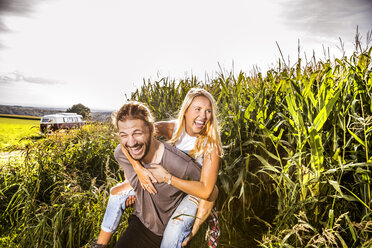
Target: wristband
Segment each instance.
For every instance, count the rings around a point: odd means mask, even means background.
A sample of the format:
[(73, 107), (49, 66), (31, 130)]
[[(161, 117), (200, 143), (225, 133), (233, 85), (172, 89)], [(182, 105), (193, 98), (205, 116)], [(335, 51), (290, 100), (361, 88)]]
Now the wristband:
[(167, 183), (169, 185), (171, 185), (172, 177), (172, 175), (170, 175), (170, 177)]

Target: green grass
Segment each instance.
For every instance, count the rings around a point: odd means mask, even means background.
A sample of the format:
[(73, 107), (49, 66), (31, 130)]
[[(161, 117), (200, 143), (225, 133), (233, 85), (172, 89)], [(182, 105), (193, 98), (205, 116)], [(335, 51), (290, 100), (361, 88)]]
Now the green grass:
[(11, 118), (0, 117), (0, 151), (22, 148), (23, 147), (34, 139), (40, 137), (39, 132), (39, 127), (40, 121), (38, 120)]

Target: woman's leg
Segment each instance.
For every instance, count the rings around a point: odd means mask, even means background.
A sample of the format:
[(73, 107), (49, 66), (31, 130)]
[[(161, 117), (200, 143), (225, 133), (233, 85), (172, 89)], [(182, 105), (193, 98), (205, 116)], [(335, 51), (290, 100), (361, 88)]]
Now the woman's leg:
[(181, 247), (183, 240), (190, 234), (194, 221), (196, 213), (199, 203), (199, 198), (191, 195), (187, 195), (181, 202), (173, 214), (168, 223), (165, 230), (163, 235), (163, 239), (161, 244), (161, 248), (177, 248)]
[(104, 245), (108, 244), (113, 234), (116, 230), (119, 225), (123, 212), (126, 207), (126, 201), (130, 195), (134, 195), (134, 191), (130, 185), (128, 181), (124, 181), (124, 182), (112, 188), (111, 187), (109, 200), (107, 205), (103, 221), (101, 225), (101, 230), (96, 244), (100, 244)]
[[(216, 200), (218, 196), (218, 189), (216, 185), (209, 199), (207, 200), (201, 200), (197, 211), (195, 221), (193, 225), (192, 230), (190, 234), (184, 241), (181, 245), (186, 246), (189, 241), (195, 236), (203, 222), (211, 215), (212, 209)], [(212, 225), (213, 229), (218, 229), (219, 230), (218, 220), (216, 218), (217, 227), (216, 225)], [(213, 237), (215, 241), (216, 244), (219, 236), (220, 235), (216, 236), (210, 237), (209, 238), (210, 241)], [(216, 214), (212, 216), (217, 216), (215, 210), (212, 214)], [(209, 220), (207, 225), (211, 226), (211, 224)], [(212, 233), (215, 234), (216, 232)]]

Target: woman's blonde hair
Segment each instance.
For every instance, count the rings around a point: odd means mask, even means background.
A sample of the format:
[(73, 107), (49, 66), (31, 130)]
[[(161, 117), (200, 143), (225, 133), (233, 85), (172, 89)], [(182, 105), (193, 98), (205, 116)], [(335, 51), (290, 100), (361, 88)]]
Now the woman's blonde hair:
[(203, 155), (208, 155), (212, 153), (213, 149), (217, 149), (218, 155), (222, 157), (223, 153), (222, 145), (220, 137), (217, 116), (217, 110), (215, 101), (213, 97), (210, 93), (203, 89), (197, 88), (191, 88), (187, 94), (183, 102), (177, 118), (177, 125), (174, 136), (169, 140), (169, 144), (176, 144), (179, 137), (184, 127), (185, 123), (185, 114), (195, 97), (202, 96), (206, 97), (209, 100), (212, 107), (211, 118), (205, 126), (198, 136), (194, 147), (189, 153), (190, 157), (196, 158), (203, 157)]

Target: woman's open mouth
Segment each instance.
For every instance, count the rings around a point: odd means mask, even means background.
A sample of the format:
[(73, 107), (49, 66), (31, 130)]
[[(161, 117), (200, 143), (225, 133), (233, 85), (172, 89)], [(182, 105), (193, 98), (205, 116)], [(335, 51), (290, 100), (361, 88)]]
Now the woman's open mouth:
[(206, 122), (200, 121), (195, 121), (194, 124), (197, 128), (202, 129), (204, 127), (205, 123)]

